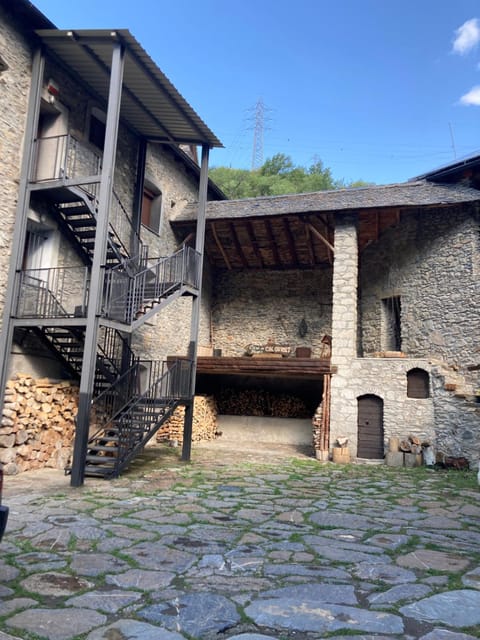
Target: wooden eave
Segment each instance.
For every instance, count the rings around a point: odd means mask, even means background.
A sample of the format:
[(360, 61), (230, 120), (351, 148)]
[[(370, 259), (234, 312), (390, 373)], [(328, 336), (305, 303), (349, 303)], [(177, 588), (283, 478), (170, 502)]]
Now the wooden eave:
[[(332, 266), (334, 253), (334, 222), (335, 212), (311, 212), (298, 214), (295, 213), (264, 217), (206, 219), (205, 252), (212, 267), (231, 270), (246, 269), (297, 269), (324, 268)], [(369, 210), (357, 213), (359, 221), (359, 250), (376, 241), (387, 228), (400, 222), (400, 207)], [(192, 221), (174, 221), (173, 226), (182, 243), (193, 241), (194, 227)]]

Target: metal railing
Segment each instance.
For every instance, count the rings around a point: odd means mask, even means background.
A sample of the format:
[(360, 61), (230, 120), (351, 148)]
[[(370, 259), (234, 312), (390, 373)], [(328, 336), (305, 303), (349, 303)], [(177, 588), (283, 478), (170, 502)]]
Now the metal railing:
[(186, 399), (190, 391), (190, 383), (192, 371), (192, 363), (188, 360), (178, 360), (172, 363), (142, 361), (141, 366), (150, 365), (148, 390), (132, 402), (115, 422), (118, 439), (118, 451), (116, 461), (116, 476), (120, 472), (157, 429), (162, 420), (166, 418), (181, 400)]
[[(108, 389), (97, 398), (92, 405), (92, 422), (102, 426), (89, 440), (89, 445), (93, 446), (96, 442), (108, 440), (114, 433), (117, 444), (115, 463), (112, 475), (117, 475), (125, 465), (153, 434), (163, 419), (167, 417), (179, 402), (187, 400), (191, 391), (192, 360), (181, 358), (172, 362), (139, 360)], [(147, 389), (141, 393), (142, 387)]]
[(184, 247), (171, 256), (150, 261), (148, 267), (132, 274), (125, 263), (106, 271), (103, 307), (103, 313), (104, 317), (130, 325), (138, 315), (144, 313), (146, 305), (158, 302), (183, 286), (189, 286), (195, 289), (199, 289), (200, 254), (190, 247)]
[(17, 318), (46, 318), (85, 317), (88, 301), (90, 278), (89, 269), (76, 267), (54, 267), (56, 268), (35, 269), (25, 270), (18, 273), (18, 294), (15, 314)]
[(114, 189), (112, 191), (112, 198), (109, 217), (109, 223), (119, 241), (125, 249), (127, 255), (135, 256), (138, 262), (138, 256), (145, 256), (146, 247), (140, 237), (126, 208), (117, 194)]
[(74, 179), (83, 176), (95, 176), (101, 173), (102, 155), (78, 140), (72, 134), (63, 134), (65, 135), (44, 137), (35, 139), (35, 158), (33, 174), (30, 179), (37, 182), (47, 180), (63, 179), (70, 178)]

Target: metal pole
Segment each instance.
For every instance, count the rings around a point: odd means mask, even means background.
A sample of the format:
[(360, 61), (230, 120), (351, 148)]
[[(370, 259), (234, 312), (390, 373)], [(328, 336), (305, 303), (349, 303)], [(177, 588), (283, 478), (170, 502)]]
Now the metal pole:
[(71, 481), (71, 486), (81, 486), (84, 480), (91, 405), (96, 364), (99, 316), (103, 292), (104, 268), (108, 236), (109, 213), (112, 195), (121, 99), (124, 62), (124, 47), (117, 42), (113, 47), (106, 126), (105, 143), (101, 177), (94, 253), (91, 274), (91, 283), (87, 314), (87, 322), (85, 336), (85, 344), (80, 385), (79, 403), (76, 424)]
[(182, 459), (185, 461), (189, 461), (191, 457), (191, 447), (195, 390), (196, 376), (198, 334), (199, 332), (203, 268), (206, 212), (206, 208), (208, 189), (208, 170), (209, 148), (207, 145), (203, 145), (202, 150), (198, 208), (196, 231), (196, 244), (195, 249), (200, 254), (199, 277), (198, 293), (193, 297), (189, 351), (188, 356), (192, 363), (189, 400), (186, 405), (185, 412), (183, 436)]
[(12, 248), (4, 306), (2, 329), (0, 336), (0, 356), (1, 360), (0, 381), (0, 416), (3, 409), (5, 386), (7, 381), (14, 327), (12, 323), (12, 318), (17, 298), (17, 273), (21, 271), (23, 258), (27, 223), (27, 215), (30, 202), (30, 196), (29, 181), (32, 175), (34, 161), (35, 139), (37, 131), (45, 62), (42, 50), (38, 49), (33, 56), (32, 65), (32, 74), (28, 108), (26, 118), (23, 156), (22, 160), (14, 229), (12, 241)]

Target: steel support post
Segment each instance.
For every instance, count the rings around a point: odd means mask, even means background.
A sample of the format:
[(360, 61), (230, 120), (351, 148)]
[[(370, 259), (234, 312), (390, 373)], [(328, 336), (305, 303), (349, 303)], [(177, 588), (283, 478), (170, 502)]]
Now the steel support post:
[(85, 336), (85, 345), (80, 383), (79, 405), (76, 422), (71, 481), (71, 486), (79, 486), (83, 484), (85, 472), (91, 405), (95, 373), (100, 312), (103, 292), (104, 270), (108, 237), (109, 214), (112, 196), (122, 89), (124, 61), (124, 47), (117, 42), (113, 47), (106, 125), (105, 141), (100, 188), (94, 253), (91, 274), (91, 283), (87, 314), (87, 320)]
[(200, 255), (199, 273), (198, 276), (199, 286), (197, 294), (193, 297), (191, 323), (189, 351), (188, 356), (191, 362), (191, 373), (189, 401), (186, 405), (184, 423), (183, 436), (182, 459), (185, 461), (189, 461), (191, 457), (191, 449), (194, 403), (195, 388), (196, 380), (197, 348), (200, 320), (200, 311), (202, 287), (205, 233), (206, 215), (206, 208), (208, 188), (208, 170), (209, 148), (205, 143), (202, 148), (200, 180), (196, 232), (196, 242), (195, 249)]
[(14, 227), (10, 264), (4, 305), (2, 329), (0, 336), (0, 356), (1, 360), (0, 379), (0, 416), (3, 409), (5, 388), (7, 382), (14, 328), (12, 321), (16, 304), (18, 283), (17, 276), (22, 267), (30, 196), (29, 182), (32, 175), (35, 158), (35, 140), (38, 123), (45, 62), (42, 50), (38, 49), (33, 56), (31, 85), (30, 90), (25, 131), (24, 145), (20, 175), (19, 188)]

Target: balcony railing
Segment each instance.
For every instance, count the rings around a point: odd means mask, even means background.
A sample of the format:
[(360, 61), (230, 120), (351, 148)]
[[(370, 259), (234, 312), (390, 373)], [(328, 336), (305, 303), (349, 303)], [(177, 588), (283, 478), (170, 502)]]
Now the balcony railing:
[(35, 154), (34, 173), (30, 178), (35, 182), (70, 178), (75, 179), (80, 177), (100, 175), (101, 169), (102, 157), (100, 153), (87, 146), (70, 134), (40, 138), (35, 140)]
[(63, 267), (59, 268), (31, 269), (23, 271), (18, 274), (18, 294), (15, 314), (17, 318), (42, 318), (84, 317), (88, 303), (89, 285), (89, 269), (85, 267)]
[(145, 307), (159, 302), (185, 285), (195, 289), (199, 289), (200, 254), (190, 247), (184, 247), (170, 257), (149, 261), (149, 266), (136, 273), (132, 274), (127, 265), (120, 265), (107, 271), (105, 279), (105, 289), (103, 305), (103, 313), (104, 317), (126, 324), (130, 324), (141, 314), (145, 313)]

